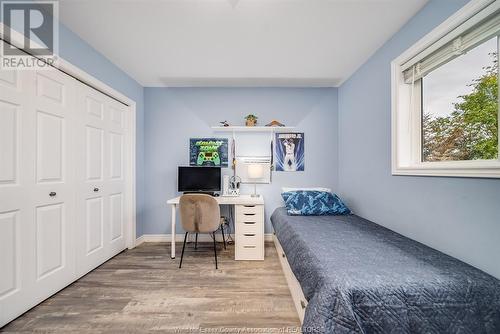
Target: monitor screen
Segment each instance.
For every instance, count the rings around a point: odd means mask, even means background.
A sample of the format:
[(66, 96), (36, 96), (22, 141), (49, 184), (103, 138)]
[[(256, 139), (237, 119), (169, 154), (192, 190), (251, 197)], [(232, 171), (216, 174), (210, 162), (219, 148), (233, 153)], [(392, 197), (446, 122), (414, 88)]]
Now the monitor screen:
[(178, 192), (213, 192), (221, 190), (221, 167), (178, 167)]

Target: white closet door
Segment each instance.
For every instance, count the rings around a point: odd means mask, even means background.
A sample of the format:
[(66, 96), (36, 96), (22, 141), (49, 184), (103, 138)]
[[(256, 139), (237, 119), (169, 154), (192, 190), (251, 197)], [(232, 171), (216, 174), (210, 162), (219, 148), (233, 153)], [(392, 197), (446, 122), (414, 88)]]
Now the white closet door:
[(0, 262), (0, 325), (4, 324), (70, 283), (75, 278), (75, 269), (73, 240), (75, 219), (74, 212), (75, 197), (74, 186), (74, 167), (72, 163), (72, 134), (67, 130), (73, 126), (74, 110), (70, 107), (74, 102), (74, 80), (55, 70), (43, 71), (0, 71)]
[(126, 106), (108, 97), (107, 110), (109, 117), (108, 131), (107, 133), (109, 140), (109, 156), (108, 165), (109, 171), (107, 183), (109, 192), (110, 234), (108, 241), (110, 245), (110, 256), (114, 256), (126, 248), (126, 239), (125, 235), (126, 227), (125, 223), (126, 219), (126, 202), (127, 204), (125, 177), (127, 170), (128, 150), (126, 145), (128, 141), (126, 129), (128, 128), (128, 118), (129, 114), (127, 113)]
[(124, 225), (124, 207), (125, 203), (124, 192), (124, 175), (125, 166), (124, 162), (125, 142), (124, 138), (125, 116), (122, 105), (94, 89), (84, 86), (80, 86), (78, 96), (79, 104), (82, 108), (77, 134), (79, 140), (77, 160), (79, 166), (77, 180), (78, 187), (77, 210), (79, 233), (77, 252), (78, 274), (83, 275), (125, 248)]
[(36, 71), (34, 81), (34, 89), (31, 93), (33, 106), (33, 118), (35, 131), (28, 134), (34, 142), (34, 152), (35, 162), (34, 185), (31, 194), (33, 202), (34, 220), (31, 226), (30, 236), (34, 236), (33, 243), (35, 250), (35, 281), (33, 293), (41, 301), (73, 281), (76, 274), (74, 238), (76, 221), (75, 220), (75, 167), (74, 163), (75, 145), (73, 130), (75, 126), (75, 97), (76, 80), (55, 69), (51, 70)]
[(11, 319), (29, 303), (30, 298), (22, 288), (28, 285), (28, 278), (23, 268), (27, 260), (23, 254), (29, 254), (22, 245), (24, 239), (22, 235), (28, 231), (22, 222), (27, 221), (33, 221), (33, 215), (27, 200), (29, 196), (29, 172), (21, 169), (21, 165), (26, 163), (21, 140), (25, 133), (23, 122), (27, 115), (26, 96), (24, 88), (27, 83), (25, 72), (0, 70), (0, 272), (0, 326)]

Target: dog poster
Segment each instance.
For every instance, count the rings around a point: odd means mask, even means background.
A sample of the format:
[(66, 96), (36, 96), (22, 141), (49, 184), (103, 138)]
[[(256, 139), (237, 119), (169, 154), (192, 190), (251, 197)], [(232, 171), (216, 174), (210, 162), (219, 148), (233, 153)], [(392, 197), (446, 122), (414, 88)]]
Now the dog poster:
[(304, 155), (305, 151), (304, 142), (304, 133), (276, 133), (275, 138), (275, 171), (288, 171), (293, 172), (300, 171), (304, 171)]
[(228, 138), (190, 138), (190, 166), (207, 166), (228, 167)]

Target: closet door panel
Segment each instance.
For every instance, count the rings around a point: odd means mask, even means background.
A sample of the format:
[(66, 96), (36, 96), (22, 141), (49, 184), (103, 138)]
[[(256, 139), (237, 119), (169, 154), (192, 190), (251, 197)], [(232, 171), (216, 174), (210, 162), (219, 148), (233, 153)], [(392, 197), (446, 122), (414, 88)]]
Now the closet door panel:
[(37, 275), (37, 280), (43, 279), (56, 271), (64, 268), (65, 260), (64, 256), (66, 255), (65, 248), (66, 243), (65, 236), (65, 220), (64, 205), (60, 203), (37, 207), (36, 210), (36, 233)]
[(19, 89), (11, 89), (12, 96), (19, 93), (21, 97), (18, 109), (18, 162), (18, 175), (15, 185), (6, 185), (0, 189), (0, 213), (6, 210), (17, 210), (19, 250), (17, 254), (19, 266), (19, 288), (0, 301), (3, 306), (4, 321), (9, 321), (66, 286), (75, 276), (74, 261), (67, 261), (74, 257), (70, 241), (73, 237), (74, 213), (73, 165), (71, 161), (71, 138), (65, 129), (72, 123), (72, 111), (67, 105), (71, 99), (73, 80), (56, 70), (43, 70), (44, 79), (49, 78), (64, 84), (63, 97), (57, 101), (48, 97), (51, 91), (41, 94), (39, 78), (41, 77), (37, 71), (20, 71), (17, 76)]
[(111, 242), (117, 241), (123, 237), (123, 229), (124, 231), (123, 222), (123, 216), (124, 218), (123, 209), (123, 194), (121, 193), (110, 194), (110, 213), (111, 217), (110, 221), (111, 225)]
[[(59, 105), (64, 107), (67, 96), (65, 91), (67, 90), (64, 82), (66, 78), (60, 75), (53, 70), (49, 70), (47, 71), (38, 71), (36, 75), (37, 77), (36, 92), (37, 96), (41, 98), (40, 101), (46, 100), (50, 103)], [(57, 75), (52, 75), (55, 73)]]
[(109, 201), (105, 182), (108, 169), (107, 164), (109, 157), (109, 140), (107, 136), (105, 112), (106, 100), (104, 95), (87, 86), (81, 85), (78, 90), (78, 96), (79, 118), (77, 128), (79, 135), (77, 162), (82, 168), (77, 171), (77, 186), (79, 190), (77, 196), (77, 204), (79, 235), (84, 236), (77, 244), (77, 258), (78, 274), (83, 275), (96, 267), (109, 258), (109, 248), (107, 243), (109, 239), (110, 231), (108, 224), (109, 218)]
[(102, 181), (103, 177), (104, 161), (103, 162), (104, 137), (104, 133), (103, 129), (90, 126), (86, 126), (85, 130), (86, 152), (86, 182), (98, 181)]
[(30, 233), (33, 241), (35, 270), (32, 294), (40, 301), (62, 288), (72, 281), (76, 275), (74, 241), (75, 225), (75, 198), (74, 155), (75, 145), (72, 130), (75, 124), (75, 109), (74, 111), (76, 81), (72, 78), (57, 70), (36, 70), (35, 75), (34, 86), (31, 92), (34, 124), (34, 138), (35, 178), (32, 192), (34, 216), (30, 222)]
[(61, 289), (75, 278), (74, 255), (70, 241), (73, 237), (74, 213), (74, 184), (71, 147), (72, 141), (66, 130), (67, 126), (72, 124), (73, 117), (72, 110), (68, 106), (72, 99), (74, 80), (55, 70), (44, 70), (43, 73), (36, 71), (0, 71), (0, 155), (2, 162), (0, 172), (0, 232), (2, 240), (0, 244), (0, 262), (2, 273), (2, 280), (0, 284), (0, 326), (13, 319), (55, 292)]
[(8, 295), (13, 293), (20, 287), (19, 276), (20, 272), (19, 235), (19, 209), (11, 211), (0, 213), (0, 243), (1, 247), (0, 258), (0, 267), (3, 273), (0, 277), (0, 299), (4, 298)]
[(0, 161), (2, 162), (0, 165), (0, 185), (17, 184), (18, 175), (19, 139), (19, 122), (20, 114), (19, 105), (4, 100), (0, 100)]
[(85, 106), (85, 111), (87, 115), (87, 121), (92, 123), (92, 120), (97, 121), (102, 121), (104, 118), (104, 102), (97, 92), (92, 92), (90, 88), (83, 88), (82, 92), (86, 95), (84, 96)]
[(114, 100), (108, 98), (108, 103), (106, 111), (109, 118), (108, 133), (110, 145), (109, 163), (108, 186), (110, 197), (110, 210), (111, 218), (110, 222), (111, 236), (111, 250), (112, 254), (116, 254), (124, 249), (126, 245), (125, 230), (125, 219), (126, 215), (125, 208), (126, 199), (125, 186), (126, 161), (127, 155), (126, 144), (127, 134), (125, 130), (127, 126), (127, 117), (126, 107), (122, 104)]
[(34, 178), (34, 159), (27, 154), (33, 153), (33, 141), (29, 142), (29, 134), (33, 129), (30, 120), (29, 96), (26, 92), (28, 84), (33, 81), (32, 73), (13, 71), (0, 70), (0, 273), (0, 327), (27, 309), (31, 302), (26, 289), (31, 283), (31, 279), (29, 267), (35, 264), (27, 246), (29, 239), (29, 223), (33, 216), (30, 197)]
[(104, 213), (103, 198), (101, 197), (94, 197), (86, 200), (86, 210), (85, 214), (86, 218), (86, 255), (88, 256), (95, 252), (103, 249), (104, 245), (104, 230), (103, 217)]
[(123, 147), (124, 137), (122, 133), (109, 132), (110, 142), (110, 174), (109, 176), (111, 180), (123, 180), (123, 154), (124, 156)]
[(0, 70), (0, 85), (10, 89), (17, 89), (19, 85), (18, 84), (18, 72), (14, 70)]
[(78, 92), (78, 98), (81, 109), (79, 127), (82, 139), (78, 145), (78, 152), (85, 152), (78, 155), (78, 165), (85, 167), (78, 171), (79, 175), (77, 181), (80, 190), (77, 201), (81, 232), (80, 235), (85, 235), (85, 240), (78, 245), (78, 272), (81, 276), (121, 251), (125, 248), (125, 211), (126, 195), (124, 191), (126, 167), (126, 143), (127, 111), (126, 106), (91, 88), (81, 86)]
[(65, 145), (65, 121), (63, 117), (50, 113), (39, 111), (37, 111), (37, 183), (52, 182), (63, 182), (64, 178), (63, 173), (65, 160), (66, 160), (64, 147)]

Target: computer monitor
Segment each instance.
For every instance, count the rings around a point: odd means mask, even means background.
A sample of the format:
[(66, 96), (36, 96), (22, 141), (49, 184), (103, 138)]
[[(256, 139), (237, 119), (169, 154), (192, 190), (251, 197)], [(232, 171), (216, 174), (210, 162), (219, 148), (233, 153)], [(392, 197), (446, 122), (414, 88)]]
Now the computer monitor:
[(221, 167), (186, 167), (178, 166), (178, 192), (216, 192), (221, 190)]

